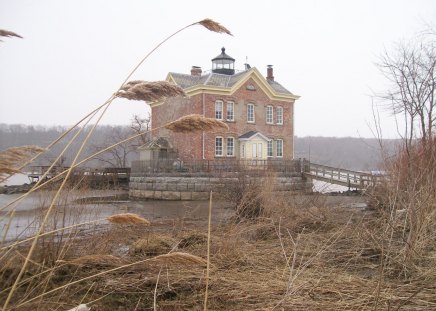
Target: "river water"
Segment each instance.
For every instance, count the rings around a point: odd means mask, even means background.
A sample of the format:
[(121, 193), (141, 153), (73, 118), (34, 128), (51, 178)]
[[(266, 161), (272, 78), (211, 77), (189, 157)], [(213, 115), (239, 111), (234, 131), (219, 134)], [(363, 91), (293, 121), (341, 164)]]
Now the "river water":
[[(114, 214), (123, 213), (135, 213), (153, 222), (162, 222), (170, 220), (179, 220), (201, 222), (207, 222), (208, 216), (208, 201), (131, 201), (125, 198), (128, 192), (122, 191), (115, 191), (93, 190), (88, 192), (80, 191), (70, 191), (63, 193), (56, 202), (49, 224), (50, 229), (57, 228), (99, 219), (104, 219)], [(28, 237), (34, 234), (39, 227), (41, 220), (51, 203), (54, 195), (53, 191), (39, 191), (29, 195), (18, 204), (14, 204), (6, 208), (4, 207), (22, 195), (18, 194), (6, 195), (0, 193), (0, 208), (4, 208), (0, 213), (0, 239), (10, 240)], [(233, 215), (229, 202), (214, 201), (212, 217), (214, 223), (220, 222)], [(86, 197), (92, 198), (92, 201), (101, 200), (97, 203), (78, 203)], [(98, 223), (104, 224), (108, 221), (102, 221)], [(114, 196), (124, 197), (119, 199)]]

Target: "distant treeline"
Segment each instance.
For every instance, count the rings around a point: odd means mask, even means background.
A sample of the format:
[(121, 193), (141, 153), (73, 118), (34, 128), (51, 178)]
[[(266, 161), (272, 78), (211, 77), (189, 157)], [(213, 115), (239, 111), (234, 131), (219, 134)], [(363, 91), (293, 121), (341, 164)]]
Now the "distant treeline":
[(400, 140), (388, 139), (381, 140), (373, 138), (361, 138), (345, 137), (341, 138), (333, 137), (295, 137), (295, 158), (305, 158), (315, 163), (354, 170), (368, 171), (383, 169), (383, 162), (397, 152)]
[[(395, 153), (399, 140), (384, 140), (380, 142), (378, 139), (358, 138), (347, 137), (343, 138), (329, 137), (295, 137), (295, 157), (309, 159), (316, 163), (356, 170), (373, 170), (382, 169), (383, 160), (381, 147), (382, 145), (385, 156)], [(0, 124), (0, 150), (15, 146), (32, 145), (46, 146), (61, 135), (68, 128), (60, 126), (51, 127), (24, 125), (16, 125)], [(97, 127), (81, 157), (85, 158), (97, 150), (133, 133), (129, 126), (122, 126), (104, 125)], [(134, 146), (125, 146), (112, 154), (107, 154), (99, 159), (88, 162), (87, 166), (95, 167), (116, 166), (122, 165), (120, 161), (124, 158), (126, 167), (130, 165), (131, 161), (137, 158), (136, 146), (139, 142), (133, 142)], [(61, 143), (57, 145), (49, 152), (38, 160), (37, 165), (46, 165), (52, 162), (76, 132), (72, 132)], [(69, 165), (80, 145), (76, 141), (62, 160), (64, 165)], [(89, 125), (80, 136), (81, 142), (89, 130)]]

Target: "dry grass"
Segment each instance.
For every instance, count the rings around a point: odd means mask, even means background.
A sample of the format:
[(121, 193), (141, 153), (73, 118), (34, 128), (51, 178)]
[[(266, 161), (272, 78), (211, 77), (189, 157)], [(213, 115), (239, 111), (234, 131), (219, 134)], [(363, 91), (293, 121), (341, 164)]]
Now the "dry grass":
[(209, 118), (196, 114), (192, 114), (190, 115), (184, 116), (175, 121), (169, 123), (164, 127), (170, 130), (175, 132), (186, 133), (190, 133), (198, 131), (217, 131), (221, 130), (228, 131), (229, 129), (228, 125), (221, 121), (214, 118)]
[(131, 81), (122, 86), (119, 91), (115, 95), (118, 97), (125, 98), (131, 100), (136, 100), (140, 101), (153, 102), (161, 100), (165, 98), (179, 96), (187, 96), (181, 87), (170, 83), (166, 81), (159, 81), (149, 82), (145, 81), (135, 80), (136, 81)]
[(42, 153), (46, 150), (38, 146), (26, 145), (27, 146), (16, 147), (12, 147), (0, 152), (0, 183), (6, 179), (10, 176), (16, 173), (20, 172), (21, 167), (27, 160), (31, 158), (36, 154)]
[(0, 37), (14, 37), (23, 38), (23, 37), (11, 31), (5, 30), (0, 29)]
[(150, 222), (146, 219), (137, 215), (138, 214), (126, 213), (122, 213), (124, 214), (119, 214), (113, 215), (107, 218), (107, 220), (111, 223), (116, 224), (120, 224), (124, 225), (129, 224), (137, 224), (150, 225)]
[(96, 266), (94, 265), (105, 266), (118, 266), (122, 264), (122, 259), (112, 255), (87, 255), (80, 257), (76, 258), (66, 261), (59, 261), (57, 262), (61, 263), (84, 266), (82, 265), (89, 265)]
[[(208, 290), (208, 310), (373, 310), (377, 299), (379, 309), (429, 310), (436, 306), (436, 274), (435, 269), (436, 259), (429, 253), (411, 278), (405, 280), (392, 273), (383, 272), (383, 283), (378, 292), (382, 264), (380, 236), (383, 231), (377, 212), (330, 206), (327, 198), (318, 196), (296, 197), (280, 196), (264, 193), (264, 199), (268, 205), (268, 214), (249, 221), (228, 222), (211, 226), (210, 242), (210, 259), (211, 265)], [(186, 222), (181, 232), (175, 232), (171, 221), (154, 225), (152, 234), (149, 226), (140, 226), (132, 230), (121, 230), (109, 225), (106, 230), (81, 239), (73, 240), (63, 260), (70, 264), (59, 263), (52, 268), (50, 280), (46, 288), (34, 289), (31, 297), (94, 275), (99, 276), (69, 285), (65, 291), (58, 290), (46, 295), (43, 301), (21, 305), (20, 310), (33, 310), (37, 306), (48, 309), (56, 307), (56, 301), (65, 301), (70, 306), (86, 303), (94, 310), (133, 310), (138, 303), (138, 309), (151, 307), (155, 297), (158, 310), (183, 310), (195, 308), (203, 304), (205, 285), (205, 272), (207, 249), (204, 236), (199, 234), (208, 230), (205, 222)], [(32, 276), (35, 280), (48, 277), (48, 271), (45, 275), (36, 267), (44, 263), (40, 257), (29, 269), (25, 280)], [(9, 274), (14, 275), (21, 259), (11, 252), (8, 260), (2, 259)], [(132, 251), (120, 256), (109, 251), (118, 249), (121, 245), (130, 245)], [(103, 249), (90, 247), (92, 241), (108, 245)], [(27, 291), (27, 286), (23, 285), (17, 294), (18, 298)], [(202, 237), (200, 243), (183, 243), (183, 241), (199, 240), (195, 237)], [(396, 237), (393, 244), (400, 246), (401, 237)], [(158, 283), (157, 277), (160, 267), (164, 267)], [(153, 252), (149, 252), (154, 245), (162, 245)], [(31, 289), (34, 283), (27, 283)], [(2, 279), (6, 277), (4, 269)], [(0, 294), (1, 301), (5, 294)]]
[(152, 257), (152, 262), (154, 262), (163, 265), (197, 265), (206, 267), (207, 261), (204, 259), (198, 256), (183, 252), (172, 252), (174, 253), (165, 254), (157, 256), (153, 258)]
[(211, 19), (207, 18), (205, 19), (200, 21), (194, 24), (198, 24), (201, 25), (211, 31), (219, 33), (224, 33), (230, 35), (232, 35), (230, 31), (228, 29), (217, 22), (216, 22)]

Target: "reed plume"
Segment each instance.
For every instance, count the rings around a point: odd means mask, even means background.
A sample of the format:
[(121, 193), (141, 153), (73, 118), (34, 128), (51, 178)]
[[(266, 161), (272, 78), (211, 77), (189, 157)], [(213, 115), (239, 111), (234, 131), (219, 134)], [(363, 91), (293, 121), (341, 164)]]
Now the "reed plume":
[(187, 264), (204, 266), (208, 265), (206, 260), (202, 258), (188, 253), (182, 252), (175, 252), (171, 253), (157, 256), (151, 259), (151, 261), (161, 264), (170, 265), (178, 265), (180, 264), (185, 265)]
[(125, 213), (121, 214), (113, 215), (107, 218), (108, 221), (115, 224), (139, 224), (150, 225), (150, 223), (148, 220), (137, 215), (132, 213)]
[(11, 175), (20, 172), (19, 168), (22, 163), (36, 154), (45, 151), (45, 149), (38, 146), (29, 145), (25, 146), (17, 147), (12, 147), (0, 152), (0, 181), (2, 181)]
[(119, 91), (115, 95), (118, 97), (125, 98), (131, 100), (137, 100), (141, 101), (152, 102), (161, 100), (165, 98), (179, 96), (186, 96), (186, 95), (182, 88), (176, 85), (170, 83), (166, 81), (158, 81), (150, 82), (138, 80), (133, 80), (135, 81), (130, 81), (121, 87)]
[(209, 30), (214, 32), (221, 33), (225, 33), (233, 36), (229, 30), (217, 22), (213, 21), (212, 19), (206, 18), (206, 19), (199, 21), (193, 25), (198, 24), (203, 26)]
[(0, 29), (0, 36), (3, 37), (14, 37), (23, 38), (23, 37), (11, 31), (5, 30)]
[(227, 130), (230, 130), (227, 124), (219, 120), (212, 118), (203, 117), (202, 115), (194, 114), (184, 116), (166, 125), (165, 124), (165, 128), (175, 132), (187, 133), (191, 132), (200, 131)]

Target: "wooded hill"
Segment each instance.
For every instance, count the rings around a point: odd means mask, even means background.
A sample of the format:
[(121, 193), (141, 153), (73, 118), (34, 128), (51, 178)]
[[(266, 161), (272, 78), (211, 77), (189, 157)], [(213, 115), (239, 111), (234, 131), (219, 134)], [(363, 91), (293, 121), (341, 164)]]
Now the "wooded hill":
[[(386, 155), (393, 154), (399, 141), (395, 140), (386, 140), (380, 141), (376, 139), (345, 137), (341, 138), (335, 137), (295, 137), (295, 158), (306, 158), (316, 163), (349, 169), (366, 171), (382, 169), (383, 158), (381, 154), (381, 145)], [(13, 146), (30, 145), (37, 145), (45, 147), (65, 131), (66, 127), (59, 126), (51, 127), (24, 125), (16, 125), (0, 124), (0, 151)], [(118, 126), (104, 125), (97, 127), (88, 144), (80, 158), (84, 158), (92, 153), (132, 134), (132, 129), (128, 126)], [(114, 166), (129, 166), (132, 160), (137, 159), (136, 147), (140, 145), (140, 141), (136, 140), (132, 143), (122, 145), (111, 153), (107, 153), (98, 159), (89, 162), (87, 166), (99, 167)], [(67, 141), (73, 137), (74, 133), (70, 133), (63, 142), (57, 145), (46, 155), (39, 159), (37, 164), (44, 165), (51, 163), (65, 146)], [(71, 149), (66, 154), (63, 165), (68, 165), (72, 160), (76, 151), (80, 147), (79, 142), (74, 142)], [(87, 127), (80, 136), (82, 140), (91, 128)]]

